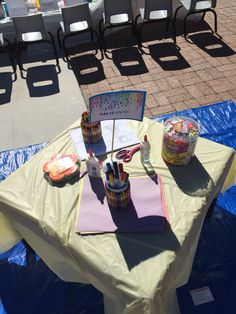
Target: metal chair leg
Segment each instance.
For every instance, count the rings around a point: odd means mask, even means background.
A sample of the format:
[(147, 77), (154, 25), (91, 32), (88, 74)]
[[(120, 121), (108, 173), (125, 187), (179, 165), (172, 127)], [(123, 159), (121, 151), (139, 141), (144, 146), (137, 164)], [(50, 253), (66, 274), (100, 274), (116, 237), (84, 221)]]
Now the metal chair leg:
[(103, 55), (103, 49), (99, 35), (95, 30), (91, 29), (92, 34), (96, 34), (94, 35), (96, 36), (99, 47), (101, 54), (101, 60), (99, 61), (103, 60), (104, 56)]
[(51, 39), (51, 41), (48, 41), (52, 44), (53, 48), (54, 54), (56, 61), (56, 65), (59, 69), (60, 71), (59, 65), (59, 61), (56, 48), (55, 43), (53, 36), (49, 31), (48, 33)]
[(60, 26), (57, 31), (57, 37), (58, 45), (61, 50), (62, 47), (60, 33), (62, 30), (62, 29)]
[(102, 32), (102, 41), (103, 49), (104, 53), (108, 59), (111, 59), (107, 54), (106, 44), (105, 39), (105, 31), (110, 28), (108, 25), (106, 28), (105, 26)]
[(214, 25), (215, 33), (217, 33), (217, 14), (215, 10), (211, 9), (210, 11), (213, 13), (214, 17)]
[(11, 63), (13, 71), (13, 74), (16, 74), (16, 67), (13, 56), (12, 57), (12, 53), (13, 52), (9, 51), (9, 56)]
[(174, 14), (173, 23), (175, 24), (177, 16), (178, 11), (183, 7), (181, 3), (176, 9)]
[(68, 64), (70, 61), (68, 53), (67, 54), (66, 43), (65, 45), (66, 39), (70, 36), (64, 36), (62, 40), (62, 48), (64, 53), (65, 59), (65, 60)]
[(206, 13), (206, 11), (204, 12), (203, 13), (201, 20), (202, 22), (204, 20)]
[(17, 63), (19, 67), (20, 73), (21, 78), (24, 79), (25, 79), (24, 74), (23, 76), (23, 71), (27, 71), (23, 68), (23, 63), (21, 61), (21, 43), (18, 42), (16, 45), (16, 57)]
[(175, 25), (174, 21), (172, 21), (173, 33), (173, 38), (175, 45), (176, 43), (176, 32)]
[(189, 13), (188, 12), (184, 18), (184, 38), (187, 38), (187, 20), (188, 16), (189, 16), (194, 13), (190, 12)]
[(5, 39), (3, 40), (7, 43), (7, 47), (6, 47), (9, 57), (13, 71), (14, 76), (16, 73), (16, 65), (14, 61), (14, 56), (15, 58), (14, 52), (9, 41), (10, 40)]

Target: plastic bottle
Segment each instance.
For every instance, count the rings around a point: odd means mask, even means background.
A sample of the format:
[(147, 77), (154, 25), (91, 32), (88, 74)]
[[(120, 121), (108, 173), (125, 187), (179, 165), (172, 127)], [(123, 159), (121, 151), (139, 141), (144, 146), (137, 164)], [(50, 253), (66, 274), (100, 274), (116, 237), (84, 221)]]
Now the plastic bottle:
[(35, 0), (35, 2), (37, 10), (40, 10), (40, 4), (39, 0)]
[(99, 160), (98, 159), (94, 154), (92, 150), (90, 149), (88, 152), (88, 153), (87, 157), (85, 161), (86, 161), (87, 171), (89, 176), (94, 177), (99, 177), (101, 176)]
[(150, 148), (151, 150), (150, 144), (147, 138), (147, 135), (145, 135), (143, 141), (139, 144), (141, 144), (140, 148), (140, 152), (141, 160), (142, 164), (150, 164)]

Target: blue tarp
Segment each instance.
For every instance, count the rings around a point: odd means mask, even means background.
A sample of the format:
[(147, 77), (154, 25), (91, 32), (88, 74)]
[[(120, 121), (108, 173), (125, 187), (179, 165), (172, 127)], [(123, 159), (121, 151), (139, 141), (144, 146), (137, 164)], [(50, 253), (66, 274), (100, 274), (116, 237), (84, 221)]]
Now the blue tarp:
[[(211, 215), (205, 220), (201, 234), (198, 247), (194, 261), (191, 275), (187, 284), (177, 290), (178, 299), (182, 314), (236, 314), (236, 301), (234, 296), (236, 288), (236, 185), (232, 187), (218, 197), (217, 203)], [(67, 283), (62, 281), (54, 274), (25, 242), (20, 241), (16, 246), (4, 254), (0, 254), (0, 314), (104, 314), (102, 294), (90, 285), (84, 284)], [(182, 115), (194, 118), (201, 124), (201, 136), (232, 147), (236, 150), (236, 106), (231, 100), (219, 103), (153, 118), (158, 121), (163, 121), (173, 115)], [(0, 152), (0, 181), (3, 180), (43, 147), (45, 143), (8, 151)], [(205, 286), (209, 286), (215, 301), (196, 306), (194, 306), (189, 290), (200, 288)]]
[[(205, 220), (203, 225), (197, 250), (194, 260), (191, 274), (188, 283), (182, 287), (177, 289), (177, 294), (180, 307), (182, 314), (232, 314), (236, 313), (236, 301), (235, 297), (236, 285), (236, 191), (236, 185), (234, 185), (218, 197), (214, 210)], [(200, 136), (234, 148), (236, 151), (236, 105), (231, 101), (226, 101), (211, 105), (182, 111), (153, 118), (160, 122), (164, 121), (172, 116), (185, 116), (190, 117), (198, 121), (201, 127)], [(190, 291), (203, 287), (209, 287), (215, 301), (194, 306)]]
[(46, 145), (46, 143), (42, 143), (40, 144), (32, 145), (22, 148), (4, 151), (5, 152), (0, 152), (0, 182), (2, 181), (13, 172), (21, 165), (27, 161), (41, 149)]
[(78, 314), (104, 314), (103, 303), (103, 297), (101, 293), (92, 286), (87, 284), (69, 283), (60, 280), (46, 265), (38, 255), (25, 243), (21, 241), (11, 250), (0, 256), (0, 297), (1, 295), (0, 310), (0, 314)]

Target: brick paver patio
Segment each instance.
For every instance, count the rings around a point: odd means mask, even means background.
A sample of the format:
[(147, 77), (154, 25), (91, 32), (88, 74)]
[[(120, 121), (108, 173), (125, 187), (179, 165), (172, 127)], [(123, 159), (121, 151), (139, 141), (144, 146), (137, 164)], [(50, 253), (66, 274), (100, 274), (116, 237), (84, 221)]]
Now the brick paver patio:
[[(112, 59), (105, 58), (100, 62), (95, 59), (77, 58), (76, 64), (80, 71), (77, 77), (86, 103), (90, 95), (107, 91), (127, 89), (142, 89), (147, 91), (147, 99), (145, 113), (145, 117), (201, 106), (228, 99), (236, 100), (236, 0), (219, 0), (216, 11), (218, 15), (218, 33), (222, 38), (212, 34), (208, 25), (213, 26), (213, 17), (212, 13), (207, 13), (205, 21), (201, 23), (199, 17), (192, 19), (189, 24), (189, 38), (190, 42), (185, 40), (181, 35), (183, 31), (183, 21), (178, 20), (177, 27), (177, 44), (180, 50), (174, 45), (169, 33), (164, 39), (160, 37), (166, 34), (165, 25), (157, 24), (145, 26), (144, 32), (145, 46), (149, 46), (150, 55), (139, 54), (136, 37), (132, 35), (129, 28), (115, 33), (107, 39), (108, 47), (112, 43), (113, 47), (117, 47), (113, 52)], [(130, 48), (119, 49), (124, 41), (123, 47), (130, 44)], [(96, 72), (90, 72), (88, 68), (92, 68)], [(154, 41), (150, 36), (156, 36)]]

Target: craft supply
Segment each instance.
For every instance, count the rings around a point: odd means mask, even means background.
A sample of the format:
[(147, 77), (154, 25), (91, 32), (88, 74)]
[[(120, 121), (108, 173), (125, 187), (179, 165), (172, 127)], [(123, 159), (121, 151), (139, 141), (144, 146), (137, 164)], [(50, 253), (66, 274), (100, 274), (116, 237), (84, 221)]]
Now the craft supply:
[(94, 177), (99, 177), (101, 176), (100, 169), (100, 164), (98, 159), (94, 154), (92, 150), (89, 150), (88, 153), (87, 157), (85, 161), (86, 161), (87, 171), (89, 176)]
[(81, 128), (83, 139), (85, 143), (89, 143), (94, 144), (99, 142), (102, 138), (102, 132), (101, 125), (100, 121), (96, 122), (90, 123), (90, 115), (88, 111), (86, 111), (82, 113), (81, 118)]
[(112, 158), (108, 158), (103, 161), (102, 165), (102, 169), (104, 173), (105, 173), (112, 170), (113, 172), (114, 170), (114, 168), (113, 163), (116, 162), (118, 163), (116, 164), (120, 164), (120, 161), (114, 157)]
[(138, 151), (140, 148), (140, 144), (134, 146), (129, 150), (123, 149), (116, 153), (116, 158), (119, 159), (123, 159), (123, 162), (130, 162), (132, 158), (134, 153)]
[(122, 173), (124, 172), (123, 165), (124, 164), (120, 163), (118, 164), (119, 170), (119, 172)]
[(103, 165), (103, 170), (106, 176), (106, 183), (110, 186), (115, 187), (113, 188), (118, 188), (122, 187), (125, 183), (125, 178), (122, 182), (122, 174), (126, 174), (126, 172), (124, 172), (122, 163), (121, 163), (116, 159), (108, 159), (103, 163), (106, 165)]
[(150, 164), (150, 151), (151, 149), (150, 144), (147, 138), (147, 135), (144, 135), (144, 138), (140, 145), (140, 156), (142, 164)]
[(192, 119), (187, 117), (180, 116), (178, 117), (173, 117), (164, 122), (164, 129), (162, 147), (162, 158), (167, 162), (173, 165), (184, 165), (188, 164), (191, 158), (193, 157), (198, 137), (199, 130), (199, 126), (197, 122)]
[(105, 190), (107, 198), (108, 205), (113, 208), (124, 208), (128, 206), (130, 202), (131, 198), (130, 191), (130, 184), (128, 181), (126, 184), (119, 188), (116, 188), (112, 187), (106, 183), (105, 186)]
[(129, 175), (128, 173), (124, 171), (123, 164), (120, 162), (115, 158), (107, 158), (103, 163), (103, 170), (105, 173), (106, 178), (105, 185), (105, 189), (108, 205), (115, 208), (122, 207), (126, 207), (130, 201), (130, 190)]
[(114, 176), (113, 172), (109, 172), (111, 173), (108, 173), (108, 182), (109, 186), (114, 187), (114, 183), (115, 185), (114, 180)]

